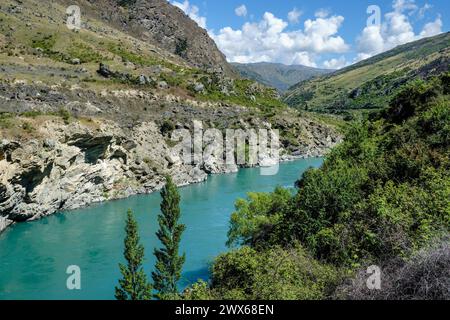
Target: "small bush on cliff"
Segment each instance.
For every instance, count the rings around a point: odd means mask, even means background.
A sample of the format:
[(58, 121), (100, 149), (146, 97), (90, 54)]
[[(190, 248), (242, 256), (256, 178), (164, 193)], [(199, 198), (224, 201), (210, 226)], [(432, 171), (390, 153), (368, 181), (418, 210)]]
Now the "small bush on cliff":
[(185, 57), (188, 47), (188, 43), (187, 39), (183, 39), (185, 38), (181, 39), (178, 39), (176, 44), (175, 53), (176, 54), (182, 57)]
[(162, 135), (167, 136), (173, 132), (174, 129), (175, 131), (175, 126), (173, 122), (170, 120), (164, 120), (160, 128), (160, 131)]

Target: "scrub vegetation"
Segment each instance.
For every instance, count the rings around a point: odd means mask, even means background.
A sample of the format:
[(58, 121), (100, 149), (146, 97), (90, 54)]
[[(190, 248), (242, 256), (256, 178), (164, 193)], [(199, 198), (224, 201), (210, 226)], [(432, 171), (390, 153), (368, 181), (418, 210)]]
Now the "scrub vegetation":
[[(450, 133), (449, 72), (428, 82), (418, 81), (405, 86), (392, 100), (388, 108), (361, 122), (356, 122), (347, 129), (345, 142), (333, 150), (320, 169), (309, 169), (297, 183), (296, 194), (278, 187), (273, 193), (249, 194), (247, 199), (238, 200), (230, 222), (229, 245), (240, 247), (217, 257), (211, 267), (211, 284), (200, 282), (185, 291), (185, 299), (372, 299), (449, 299), (448, 240), (450, 225), (450, 159), (449, 155)], [(369, 291), (365, 284), (367, 279), (366, 268), (372, 264), (382, 267), (382, 290)]]

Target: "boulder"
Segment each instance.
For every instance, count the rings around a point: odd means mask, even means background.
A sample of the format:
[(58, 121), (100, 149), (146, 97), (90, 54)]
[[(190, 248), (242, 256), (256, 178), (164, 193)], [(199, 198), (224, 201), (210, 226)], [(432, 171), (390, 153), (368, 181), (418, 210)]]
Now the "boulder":
[(81, 64), (81, 60), (77, 58), (71, 60), (71, 64), (76, 65), (77, 65)]
[(205, 86), (201, 83), (195, 83), (194, 86), (194, 91), (197, 93), (201, 93), (205, 91)]
[(158, 82), (158, 88), (163, 89), (168, 89), (169, 87), (169, 86), (166, 81), (162, 81)]
[(99, 68), (97, 71), (97, 73), (104, 77), (108, 78), (112, 76), (113, 74), (113, 73), (110, 69), (106, 64), (100, 63)]

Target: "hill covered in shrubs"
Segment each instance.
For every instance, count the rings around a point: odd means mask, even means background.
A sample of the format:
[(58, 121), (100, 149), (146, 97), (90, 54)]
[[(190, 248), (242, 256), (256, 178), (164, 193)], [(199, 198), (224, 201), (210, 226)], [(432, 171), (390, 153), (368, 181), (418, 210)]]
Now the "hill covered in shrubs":
[[(392, 100), (388, 108), (350, 126), (345, 141), (330, 154), (321, 168), (308, 170), (297, 183), (297, 193), (280, 188), (269, 194), (249, 194), (247, 199), (238, 200), (230, 222), (229, 245), (239, 247), (216, 258), (211, 267), (212, 279), (210, 284), (200, 282), (185, 291), (186, 299), (333, 299), (337, 298), (418, 299), (450, 299), (449, 280), (450, 176), (450, 74), (446, 73), (427, 82), (419, 81), (406, 85)], [(367, 277), (366, 270), (371, 264), (381, 267), (382, 290), (370, 291), (365, 286)]]

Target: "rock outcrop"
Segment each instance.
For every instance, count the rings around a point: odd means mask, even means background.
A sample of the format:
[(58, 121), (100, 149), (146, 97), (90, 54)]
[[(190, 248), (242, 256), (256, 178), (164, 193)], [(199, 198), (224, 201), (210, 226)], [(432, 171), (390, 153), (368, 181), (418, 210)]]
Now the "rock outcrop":
[[(238, 165), (228, 165), (222, 160), (223, 154), (212, 152), (199, 164), (183, 163), (181, 149), (162, 133), (159, 125), (154, 122), (142, 122), (131, 127), (124, 127), (112, 120), (72, 120), (69, 124), (56, 117), (51, 117), (42, 123), (32, 137), (9, 140), (4, 138), (0, 139), (0, 232), (13, 222), (31, 221), (59, 211), (75, 209), (97, 202), (128, 197), (132, 195), (150, 193), (163, 187), (166, 175), (170, 174), (178, 186), (205, 181), (208, 174), (236, 172)], [(259, 158), (255, 165), (266, 165), (273, 162), (269, 154)], [(212, 150), (218, 150), (217, 141), (205, 139), (204, 143)], [(319, 155), (325, 153), (329, 147), (314, 146), (310, 148)], [(284, 160), (291, 160), (293, 156), (285, 157)], [(244, 121), (243, 126), (252, 126)]]
[[(203, 146), (209, 146), (210, 154), (205, 153), (202, 163), (192, 164), (183, 161), (179, 145), (170, 139), (171, 131), (182, 128), (191, 134), (194, 129), (193, 118), (206, 126), (202, 129), (214, 128), (222, 132), (229, 128), (250, 129), (266, 129), (270, 132), (275, 128), (289, 133), (288, 137), (281, 136), (281, 160), (313, 156), (321, 156), (340, 141), (339, 133), (329, 127), (295, 115), (288, 109), (271, 119), (270, 123), (262, 117), (243, 107), (217, 103), (192, 101), (133, 90), (95, 92), (87, 90), (54, 88), (22, 84), (0, 86), (1, 111), (6, 112), (11, 129), (0, 130), (0, 231), (14, 222), (30, 221), (63, 210), (75, 209), (92, 203), (153, 192), (163, 186), (165, 175), (170, 174), (179, 186), (204, 181), (208, 174), (235, 172), (239, 166), (226, 164), (219, 148), (220, 140), (204, 138)], [(267, 165), (273, 162), (270, 155), (264, 155), (254, 165)], [(66, 106), (62, 113), (60, 105)]]
[(86, 126), (76, 122), (67, 125), (59, 120), (49, 120), (39, 128), (40, 139), (33, 139), (26, 141), (10, 141), (3, 139), (0, 145), (0, 227), (0, 231), (13, 221), (20, 222), (34, 220), (61, 210), (75, 209), (96, 202), (127, 197), (134, 194), (149, 193), (162, 187), (165, 174), (171, 174), (178, 185), (184, 185), (204, 181), (207, 174), (198, 167), (183, 164), (176, 154), (172, 153), (155, 123), (143, 123), (128, 131), (109, 121), (96, 122)]

